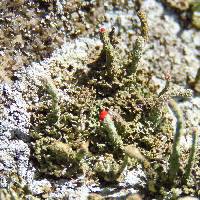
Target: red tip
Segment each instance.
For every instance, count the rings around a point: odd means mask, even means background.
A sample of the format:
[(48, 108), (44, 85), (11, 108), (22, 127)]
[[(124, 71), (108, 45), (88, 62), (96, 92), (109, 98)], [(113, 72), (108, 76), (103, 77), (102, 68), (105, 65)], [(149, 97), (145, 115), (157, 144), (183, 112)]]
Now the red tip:
[(171, 79), (171, 72), (169, 71), (168, 70), (165, 74), (165, 80), (170, 81)]
[(99, 28), (99, 32), (102, 33), (106, 32), (106, 29), (104, 27), (100, 27), (102, 28)]
[(108, 111), (104, 110), (102, 111), (101, 111), (99, 116), (99, 120), (102, 121), (104, 120), (108, 113)]

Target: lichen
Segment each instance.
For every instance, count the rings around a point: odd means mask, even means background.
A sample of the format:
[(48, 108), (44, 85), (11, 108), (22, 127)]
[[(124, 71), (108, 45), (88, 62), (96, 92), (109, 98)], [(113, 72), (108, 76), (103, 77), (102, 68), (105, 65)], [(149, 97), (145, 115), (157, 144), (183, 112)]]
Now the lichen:
[(13, 71), (23, 66), (27, 66), (33, 62), (38, 62), (50, 56), (55, 49), (61, 47), (65, 38), (74, 38), (81, 35), (95, 31), (95, 26), (97, 21), (100, 22), (104, 16), (104, 8), (103, 4), (96, 1), (68, 0), (69, 1), (57, 0), (35, 0), (31, 1), (27, 0), (12, 0), (10, 1), (0, 1), (0, 6), (2, 10), (0, 14), (1, 25), (0, 36), (0, 44), (1, 48), (0, 61), (1, 65), (0, 70), (0, 81), (8, 79), (13, 75)]
[(180, 109), (179, 108), (176, 103), (176, 102), (171, 100), (170, 103), (170, 105), (176, 114), (177, 118), (177, 122), (176, 131), (174, 138), (174, 139), (171, 156), (170, 157), (170, 162), (169, 177), (171, 182), (173, 183), (175, 178), (176, 178), (178, 171), (180, 167), (180, 140), (184, 133), (183, 116)]
[[(100, 54), (96, 53), (96, 59), (91, 63), (87, 63), (87, 68), (70, 65), (64, 62), (54, 62), (50, 69), (51, 74), (48, 79), (41, 80), (41, 84), (38, 90), (39, 104), (32, 107), (32, 124), (33, 156), (37, 162), (38, 171), (43, 175), (48, 175), (58, 178), (64, 177), (71, 178), (84, 174), (86, 178), (101, 182), (115, 182), (119, 180), (125, 167), (129, 168), (137, 168), (139, 162), (141, 163), (147, 175), (147, 183), (148, 193), (154, 196), (163, 197), (172, 191), (174, 187), (182, 187), (182, 179), (176, 178), (183, 172), (181, 168), (187, 157), (182, 158), (180, 153), (175, 157), (175, 151), (171, 151), (172, 147), (179, 148), (180, 139), (182, 128), (182, 116), (178, 111), (177, 133), (181, 133), (173, 143), (173, 131), (172, 120), (169, 113), (168, 103), (172, 97), (182, 97), (186, 98), (191, 96), (191, 90), (181, 89), (170, 83), (169, 75), (165, 76), (166, 84), (163, 90), (158, 94), (157, 87), (152, 80), (152, 73), (142, 68), (142, 56), (148, 37), (148, 31), (147, 20), (144, 13), (141, 10), (138, 14), (141, 21), (141, 36), (138, 36), (133, 47), (127, 55), (120, 48), (114, 33), (114, 29), (110, 32), (104, 28), (99, 28), (100, 36), (103, 46)], [(177, 166), (174, 173), (172, 161), (169, 161), (170, 157), (175, 159), (175, 163), (180, 162), (181, 164)], [(195, 190), (196, 186), (190, 184), (186, 187), (192, 190), (188, 193), (196, 194)], [(172, 171), (174, 176), (178, 181), (171, 181)], [(172, 186), (169, 186), (168, 182), (173, 182)], [(193, 183), (194, 180), (191, 175), (190, 177)], [(170, 163), (171, 168), (167, 168)]]
[(199, 93), (200, 91), (200, 67), (197, 71), (197, 73), (194, 80), (193, 81), (191, 77), (188, 77), (188, 83), (193, 90)]
[(74, 151), (68, 144), (58, 141), (52, 138), (47, 137), (36, 141), (35, 148), (36, 149), (35, 153), (35, 157), (38, 161), (40, 164), (40, 172), (50, 175), (55, 175), (53, 176), (60, 177), (65, 176), (72, 177), (74, 173), (75, 174), (79, 173), (82, 171), (79, 165), (80, 165), (80, 161), (83, 156), (84, 151), (80, 150), (79, 152)]
[(165, 2), (171, 7), (179, 11), (185, 11), (189, 9), (189, 4), (190, 0), (164, 0), (164, 2)]
[(200, 29), (200, 21), (199, 23), (200, 19), (200, 2), (196, 0), (192, 0), (191, 2), (192, 12), (193, 12), (192, 17), (192, 22), (193, 26), (197, 28), (198, 29)]
[[(190, 19), (190, 24), (197, 29), (200, 29), (200, 19), (199, 15), (200, 11), (200, 2), (197, 0), (163, 0), (163, 1), (165, 4), (179, 12), (180, 14), (184, 13), (181, 18), (186, 21), (185, 19), (187, 18), (187, 20)], [(185, 17), (186, 16), (188, 17)]]
[(5, 188), (1, 188), (0, 191), (0, 199), (3, 200), (15, 200), (28, 199), (26, 198), (33, 200), (39, 200), (39, 198), (38, 198), (33, 195), (32, 194), (27, 184), (23, 182), (21, 176), (20, 178), (16, 172), (10, 172), (8, 179), (7, 187)]
[(194, 163), (197, 149), (198, 143), (198, 130), (199, 129), (195, 128), (194, 127), (192, 135), (193, 139), (192, 141), (192, 145), (188, 159), (187, 166), (186, 164), (184, 177), (186, 184), (187, 182), (188, 181), (191, 174), (191, 171), (193, 168)]

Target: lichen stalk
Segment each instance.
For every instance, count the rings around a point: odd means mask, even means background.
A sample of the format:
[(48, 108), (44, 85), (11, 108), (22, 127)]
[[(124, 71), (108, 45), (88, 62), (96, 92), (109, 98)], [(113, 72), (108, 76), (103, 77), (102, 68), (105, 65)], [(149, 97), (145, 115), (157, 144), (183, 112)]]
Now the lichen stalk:
[(140, 26), (141, 32), (142, 37), (146, 40), (144, 41), (148, 41), (149, 37), (149, 30), (148, 26), (146, 13), (143, 11), (141, 10), (137, 12), (137, 14), (139, 18), (141, 23), (141, 28)]
[(138, 36), (138, 37), (135, 42), (132, 53), (131, 62), (128, 67), (128, 75), (134, 75), (137, 70), (140, 64), (140, 62), (144, 49), (144, 44), (145, 42), (143, 37), (142, 36)]
[(175, 114), (177, 119), (176, 129), (173, 142), (172, 151), (170, 158), (169, 169), (169, 180), (173, 183), (176, 178), (176, 176), (179, 170), (180, 164), (180, 141), (181, 137), (184, 133), (184, 124), (183, 115), (175, 100), (170, 100), (169, 105)]
[(53, 118), (53, 122), (58, 124), (59, 123), (60, 115), (59, 99), (59, 95), (58, 91), (56, 87), (51, 79), (52, 78), (46, 77), (48, 78), (43, 78), (41, 79), (47, 91), (48, 92), (52, 99), (51, 114)]
[(200, 68), (199, 68), (196, 75), (195, 80), (195, 85), (200, 79)]
[(192, 138), (192, 145), (189, 156), (187, 164), (185, 168), (184, 181), (186, 184), (187, 182), (187, 181), (191, 173), (192, 168), (195, 160), (195, 156), (197, 151), (198, 137), (198, 129), (196, 128), (193, 129)]
[(110, 67), (111, 66), (112, 66), (115, 61), (116, 56), (115, 55), (115, 50), (112, 44), (111, 43), (110, 38), (108, 32), (109, 31), (104, 30), (106, 31), (100, 31), (100, 37), (103, 43), (103, 51), (105, 52), (106, 56), (106, 65)]
[(111, 116), (109, 115), (111, 114), (107, 114), (104, 119), (103, 121), (103, 125), (105, 128), (108, 134), (108, 138), (109, 137), (111, 143), (113, 144), (114, 148), (116, 148), (119, 149), (117, 148), (123, 149), (123, 142), (121, 136), (117, 133), (117, 129), (116, 128), (113, 120)]
[(138, 36), (133, 47), (133, 50), (131, 56), (131, 61), (128, 65), (127, 69), (127, 73), (129, 76), (135, 74), (140, 64), (140, 62), (144, 49), (145, 43), (148, 39), (148, 27), (146, 15), (144, 11), (138, 11), (138, 13), (137, 14), (140, 20), (141, 24), (140, 28), (141, 32), (141, 36)]
[(195, 80), (194, 81), (190, 81), (192, 82), (190, 83), (192, 87), (193, 87), (195, 91), (199, 92), (200, 91), (199, 87), (200, 89), (199, 85), (200, 87), (200, 68), (199, 68), (195, 77)]
[(158, 97), (162, 96), (164, 94), (168, 91), (170, 87), (171, 75), (168, 71), (165, 75), (165, 79), (166, 81), (165, 86), (161, 92), (159, 93)]

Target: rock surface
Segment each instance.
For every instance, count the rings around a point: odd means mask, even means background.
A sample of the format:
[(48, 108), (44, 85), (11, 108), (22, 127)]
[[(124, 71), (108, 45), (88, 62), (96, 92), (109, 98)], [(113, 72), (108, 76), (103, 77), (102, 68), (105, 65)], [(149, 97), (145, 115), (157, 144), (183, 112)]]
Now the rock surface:
[[(101, 192), (104, 196), (111, 197), (118, 197), (137, 192), (133, 187), (136, 184), (145, 185), (141, 177), (146, 177), (141, 169), (137, 171), (124, 171), (125, 179), (115, 188), (101, 188), (100, 186), (89, 184), (84, 182), (84, 177), (80, 177), (76, 180), (56, 180), (46, 177), (43, 179), (37, 179), (37, 175), (34, 163), (30, 162), (31, 154), (31, 143), (29, 135), (30, 119), (31, 114), (28, 110), (30, 105), (25, 95), (31, 95), (40, 83), (40, 77), (48, 75), (51, 62), (58, 60), (66, 60), (74, 65), (82, 65), (89, 55), (89, 50), (101, 45), (99, 39), (91, 39), (87, 37), (69, 41), (65, 41), (61, 48), (54, 51), (51, 57), (39, 63), (32, 63), (27, 67), (23, 67), (14, 74), (12, 83), (3, 82), (0, 86), (1, 101), (0, 130), (0, 168), (3, 173), (0, 176), (0, 187), (6, 187), (9, 182), (8, 175), (13, 171), (23, 178), (23, 182), (27, 183), (33, 194), (43, 198), (58, 199), (87, 199), (88, 194), (92, 192)], [(144, 67), (148, 68), (153, 71), (155, 76), (162, 79), (164, 72), (171, 71), (173, 82), (188, 88), (187, 81), (187, 75), (194, 79), (200, 64), (200, 31), (192, 29), (188, 30), (182, 28), (176, 15), (171, 11), (165, 10), (162, 4), (155, 0), (146, 0), (140, 5), (147, 13), (150, 30), (150, 38), (149, 43), (144, 54)], [(122, 39), (122, 44), (123, 48), (127, 48), (133, 44), (126, 41), (127, 34), (134, 41), (136, 37), (137, 28), (133, 29), (134, 23), (132, 23), (137, 21), (134, 9), (129, 10), (110, 7), (105, 5), (107, 23), (104, 23), (106, 27), (111, 27), (111, 24), (117, 27)], [(188, 102), (180, 102), (180, 106), (184, 112), (184, 117), (187, 122), (186, 129), (189, 133), (190, 127), (198, 127), (200, 120), (199, 116), (200, 104), (200, 100), (198, 94), (197, 94)], [(43, 56), (43, 54), (37, 55), (34, 50), (29, 50), (34, 47), (34, 42), (29, 44), (25, 52), (33, 53), (33, 57)], [(14, 52), (11, 47), (8, 47), (0, 52), (5, 58), (8, 52)], [(55, 30), (62, 35), (58, 41), (62, 40), (66, 36), (63, 29)], [(183, 142), (186, 146), (190, 143), (191, 137), (186, 138)], [(59, 46), (57, 41), (48, 48), (56, 49), (52, 46)], [(16, 38), (22, 43), (21, 36), (16, 37), (14, 42), (16, 45)], [(33, 100), (37, 103), (40, 100), (33, 96)], [(57, 20), (58, 16), (56, 15), (53, 21)], [(47, 21), (51, 21), (48, 14)], [(75, 24), (70, 22), (72, 26)], [(46, 50), (44, 48), (44, 55)]]

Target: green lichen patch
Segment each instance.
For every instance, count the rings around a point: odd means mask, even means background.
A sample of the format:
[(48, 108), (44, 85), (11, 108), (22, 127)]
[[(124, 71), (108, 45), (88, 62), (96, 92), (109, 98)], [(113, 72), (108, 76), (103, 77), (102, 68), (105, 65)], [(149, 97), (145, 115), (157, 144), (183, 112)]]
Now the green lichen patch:
[(16, 200), (27, 199), (38, 200), (40, 199), (34, 196), (33, 196), (27, 184), (23, 183), (22, 179), (20, 178), (16, 172), (11, 172), (9, 175), (8, 180), (7, 187), (3, 188), (0, 189), (0, 199), (3, 200)]
[(61, 142), (49, 137), (47, 137), (36, 141), (35, 146), (36, 151), (35, 152), (35, 156), (39, 163), (40, 163), (41, 171), (43, 173), (56, 176), (56, 177), (69, 176), (73, 177), (73, 174), (78, 174), (78, 172), (81, 173), (81, 169), (79, 165), (79, 163), (82, 157), (83, 153), (83, 151), (79, 150), (79, 152), (74, 151), (68, 144)]
[[(65, 60), (54, 61), (51, 65), (49, 77), (41, 78), (41, 85), (38, 91), (39, 104), (32, 106), (32, 133), (34, 156), (36, 158), (39, 172), (46, 175), (50, 175), (58, 178), (63, 177), (71, 178), (84, 174), (87, 179), (103, 182), (116, 182), (122, 178), (122, 172), (126, 166), (128, 169), (135, 168), (141, 163), (147, 175), (147, 187), (151, 195), (164, 195), (163, 189), (170, 192), (169, 182), (177, 187), (181, 187), (182, 179), (175, 181), (170, 178), (173, 164), (169, 161), (175, 154), (172, 148), (176, 150), (180, 148), (180, 137), (173, 142), (173, 137), (174, 129), (172, 126), (172, 121), (167, 104), (171, 97), (178, 96), (188, 97), (192, 93), (187, 90), (177, 90), (175, 86), (170, 84), (170, 77), (166, 75), (166, 87), (159, 93), (157, 93), (157, 86), (153, 83), (151, 73), (141, 67), (141, 57), (144, 49), (144, 45), (147, 40), (147, 26), (145, 18), (145, 14), (140, 11), (139, 15), (142, 22), (141, 35), (137, 39), (133, 48), (128, 55), (124, 54), (117, 41), (116, 37), (114, 33), (114, 29), (110, 32), (103, 28), (100, 29), (100, 36), (103, 46), (101, 53), (94, 52), (96, 59), (89, 59), (83, 64), (73, 64), (69, 63)], [(181, 132), (183, 122), (181, 112), (178, 111), (176, 135)], [(174, 175), (177, 176), (182, 173), (181, 167), (178, 165)], [(176, 161), (182, 163), (186, 158), (181, 159), (179, 153)], [(193, 186), (187, 186), (190, 188), (196, 188)]]

